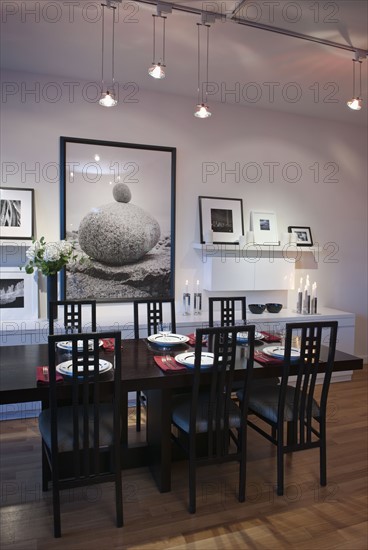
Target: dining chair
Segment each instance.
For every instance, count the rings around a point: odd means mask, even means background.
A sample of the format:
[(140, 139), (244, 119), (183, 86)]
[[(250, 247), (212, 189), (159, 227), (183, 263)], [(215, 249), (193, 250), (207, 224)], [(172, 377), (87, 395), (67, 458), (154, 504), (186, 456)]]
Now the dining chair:
[[(49, 334), (53, 335), (55, 331), (55, 321), (58, 319), (54, 319), (53, 311), (61, 306), (63, 309), (63, 329), (65, 333), (74, 332), (82, 333), (84, 328), (92, 332), (96, 331), (96, 300), (59, 300), (57, 301), (50, 301), (48, 306), (49, 308)], [(87, 325), (83, 326), (83, 313), (85, 318), (88, 310), (90, 320)]]
[[(196, 466), (227, 462), (233, 460), (239, 462), (239, 479), (238, 498), (241, 503), (245, 500), (246, 474), (247, 420), (249, 390), (253, 369), (255, 327), (252, 325), (239, 326), (196, 329), (196, 339), (192, 389), (190, 394), (179, 394), (173, 397), (172, 406), (172, 436), (174, 441), (179, 444), (189, 458), (189, 513), (196, 513)], [(236, 363), (241, 360), (245, 366), (241, 369), (243, 399), (239, 407), (232, 398), (232, 389)], [(208, 351), (213, 354), (213, 367), (201, 368), (202, 341), (204, 337), (208, 337)], [(248, 343), (247, 349), (237, 346), (237, 336), (238, 332), (247, 333)], [(206, 441), (206, 449), (199, 450), (200, 441), (204, 433)]]
[[(238, 318), (240, 322), (246, 323), (246, 296), (241, 297), (208, 297), (209, 313), (209, 326), (214, 328), (214, 314), (215, 306), (219, 304), (220, 306), (220, 326), (230, 326), (236, 324), (236, 319)], [(240, 305), (238, 315), (237, 313), (236, 305)]]
[[(271, 435), (262, 427), (248, 419), (248, 424), (277, 447), (277, 495), (283, 495), (284, 487), (284, 454), (318, 447), (320, 451), (320, 485), (325, 486), (327, 482), (326, 463), (326, 412), (328, 392), (334, 363), (338, 321), (324, 322), (286, 323), (285, 353), (281, 368), (281, 381), (279, 386), (260, 386), (252, 388), (248, 402), (249, 414), (254, 414), (271, 428)], [(293, 344), (296, 344), (300, 354), (296, 359), (292, 357)], [(290, 384), (290, 376), (296, 371), (295, 386)], [(320, 391), (316, 392), (318, 374), (321, 382)], [(242, 400), (242, 391), (237, 396)], [(286, 422), (287, 426), (286, 434), (284, 428)], [(323, 369), (318, 368), (323, 362)], [(316, 393), (320, 394), (319, 400)]]
[[(176, 334), (176, 324), (175, 301), (174, 299), (139, 299), (134, 301), (133, 305), (134, 327), (134, 338), (139, 339), (142, 333), (139, 320), (144, 316), (147, 329), (147, 336), (158, 333), (159, 324), (165, 320), (171, 323), (171, 332)], [(138, 390), (136, 393), (136, 431), (141, 431), (141, 406), (145, 404), (144, 394)]]
[[(54, 530), (54, 537), (61, 537), (60, 490), (109, 481), (115, 484), (116, 525), (121, 528), (123, 521), (121, 463), (121, 332), (93, 333), (49, 335), (48, 342), (49, 407), (39, 414), (39, 428), (42, 438), (42, 452), (45, 456), (49, 471), (42, 474), (48, 478), (43, 480), (43, 484), (52, 479)], [(100, 357), (100, 342), (101, 338), (109, 338), (114, 344), (114, 349), (106, 361)], [(58, 343), (69, 341), (72, 355), (61, 355)], [(56, 372), (63, 374), (67, 382), (60, 384), (56, 381)], [(106, 383), (106, 378), (112, 374), (113, 378), (112, 387)]]

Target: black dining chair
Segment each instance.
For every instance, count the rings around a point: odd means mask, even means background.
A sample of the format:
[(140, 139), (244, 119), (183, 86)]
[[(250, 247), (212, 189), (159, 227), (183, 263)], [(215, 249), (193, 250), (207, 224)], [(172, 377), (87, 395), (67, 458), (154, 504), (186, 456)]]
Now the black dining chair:
[[(252, 388), (248, 403), (249, 413), (255, 415), (271, 427), (271, 434), (261, 427), (248, 420), (248, 424), (272, 443), (277, 446), (277, 495), (283, 495), (284, 487), (284, 454), (318, 447), (320, 451), (320, 485), (325, 486), (327, 482), (326, 461), (326, 416), (327, 400), (334, 361), (338, 325), (338, 321), (323, 322), (286, 323), (285, 355), (281, 369), (281, 382), (279, 386), (268, 386)], [(293, 343), (300, 349), (300, 357), (295, 360), (291, 355)], [(316, 396), (317, 375), (321, 377), (321, 396), (318, 400)], [(296, 377), (295, 386), (290, 384), (290, 377), (296, 370)], [(238, 398), (242, 400), (242, 392), (238, 392)], [(323, 375), (319, 370), (323, 362)], [(288, 428), (285, 434), (285, 422)]]
[[(109, 481), (115, 482), (116, 525), (121, 528), (123, 521), (121, 463), (121, 332), (105, 332), (67, 335), (52, 335), (48, 337), (49, 355), (49, 408), (43, 410), (39, 416), (39, 428), (42, 438), (42, 449), (48, 465), (48, 472), (44, 472), (43, 485), (50, 478), (52, 482), (54, 531), (54, 537), (61, 537), (60, 490)], [(109, 360), (101, 363), (99, 342), (101, 338), (110, 338), (114, 343), (114, 352), (109, 355)], [(59, 352), (58, 344), (62, 341), (68, 341), (73, 347), (67, 361)], [(58, 384), (55, 379), (57, 371), (64, 375), (68, 383)], [(112, 371), (113, 378), (112, 388), (106, 393), (106, 376), (110, 376)], [(67, 394), (70, 405), (65, 404)]]
[[(215, 327), (214, 316), (215, 307), (219, 305), (220, 309), (220, 326), (230, 326), (235, 325), (237, 321), (245, 323), (246, 319), (246, 297), (208, 297), (209, 313), (209, 327)], [(240, 308), (237, 310), (237, 305)]]
[[(245, 501), (246, 473), (247, 420), (249, 390), (253, 369), (255, 325), (244, 326), (220, 327), (196, 330), (196, 339), (192, 389), (191, 393), (173, 396), (172, 412), (173, 438), (185, 452), (189, 459), (189, 512), (196, 513), (196, 466), (235, 461), (239, 461), (239, 492), (238, 497), (240, 502)], [(235, 369), (238, 361), (243, 361), (243, 367), (237, 373), (241, 372), (243, 399), (240, 406), (232, 400), (232, 390)], [(213, 367), (201, 369), (202, 339), (208, 336), (208, 351), (213, 353)], [(237, 335), (240, 331), (248, 334), (248, 346), (246, 350), (237, 346)], [(200, 440), (205, 433), (206, 449), (199, 450)]]
[[(144, 318), (144, 323), (142, 327), (147, 327), (147, 337), (157, 333), (159, 329), (159, 324), (165, 320), (171, 324), (171, 332), (176, 334), (176, 324), (175, 301), (174, 299), (140, 299), (134, 301), (133, 305), (134, 327), (134, 338), (139, 339), (143, 331), (140, 327), (140, 319)], [(141, 431), (141, 406), (145, 404), (145, 398), (141, 391), (136, 391), (136, 431)]]
[[(49, 310), (49, 333), (51, 336), (55, 332), (55, 324), (57, 315), (54, 314), (55, 310), (58, 311), (59, 307), (62, 307), (63, 312), (62, 314), (63, 322), (61, 330), (65, 333), (81, 332), (85, 331), (96, 332), (96, 300), (59, 300), (57, 301), (50, 301), (48, 306)], [(88, 324), (83, 325), (83, 318), (86, 318), (88, 311), (89, 313), (89, 320)]]

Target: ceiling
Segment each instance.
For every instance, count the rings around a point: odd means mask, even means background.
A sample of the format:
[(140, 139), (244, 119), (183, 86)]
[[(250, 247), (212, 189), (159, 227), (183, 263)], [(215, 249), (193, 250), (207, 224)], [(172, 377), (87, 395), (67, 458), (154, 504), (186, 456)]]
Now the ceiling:
[[(248, 0), (242, 2), (230, 0), (203, 1), (189, 0), (170, 0), (174, 10), (166, 16), (166, 79), (154, 80), (146, 72), (152, 61), (152, 15), (156, 10), (154, 1), (139, 2), (124, 0), (118, 7), (115, 35), (115, 77), (120, 86), (132, 81), (141, 89), (177, 94), (193, 98), (193, 111), (197, 100), (197, 25), (200, 21), (199, 11), (208, 11), (218, 15), (210, 30), (209, 82), (213, 83), (208, 101), (215, 117), (216, 102), (235, 103), (246, 106), (278, 110), (362, 124), (367, 122), (367, 60), (362, 63), (364, 110), (355, 113), (346, 107), (346, 100), (352, 96), (352, 49), (358, 49), (367, 54), (367, 35), (368, 3), (364, 0), (336, 0), (332, 1)], [(1, 68), (5, 69), (60, 77), (64, 79), (101, 82), (101, 33), (100, 2), (78, 0), (71, 2), (42, 0), (25, 2), (2, 2), (1, 33)], [(340, 44), (341, 48), (334, 47), (257, 28), (258, 25), (281, 29)], [(106, 26), (111, 30), (110, 10), (106, 10)]]

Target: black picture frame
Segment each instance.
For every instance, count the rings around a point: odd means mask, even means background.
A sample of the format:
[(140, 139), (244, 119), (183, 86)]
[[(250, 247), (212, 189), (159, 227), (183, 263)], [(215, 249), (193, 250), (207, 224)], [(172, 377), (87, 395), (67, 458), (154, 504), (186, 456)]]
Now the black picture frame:
[(313, 246), (313, 241), (312, 237), (311, 228), (310, 227), (298, 226), (289, 226), (288, 228), (288, 232), (291, 233), (296, 234), (297, 238), (296, 242), (297, 246)]
[[(129, 302), (139, 298), (173, 298), (175, 289), (175, 198), (176, 176), (176, 147), (148, 145), (60, 136), (60, 157), (61, 173), (60, 192), (61, 218), (60, 233), (61, 239), (71, 240), (76, 243), (77, 252), (88, 256), (87, 262), (67, 265), (61, 275), (61, 299), (94, 299), (99, 302)], [(127, 211), (107, 215), (111, 224), (96, 239), (92, 231), (88, 236), (88, 247), (93, 247), (93, 255), (86, 252), (80, 242), (80, 222), (93, 212), (101, 212), (109, 205), (112, 209), (122, 202), (134, 205), (157, 222), (160, 234), (158, 242), (140, 257), (128, 258), (132, 247), (140, 254), (141, 241), (152, 243), (152, 235), (142, 221), (141, 226), (127, 225)], [(132, 195), (131, 201), (112, 195), (115, 184), (127, 184)], [(126, 261), (123, 266), (108, 262)], [(128, 239), (130, 234), (131, 246), (122, 244)], [(115, 238), (118, 225), (120, 238)], [(115, 249), (110, 243), (115, 239)], [(158, 232), (154, 226), (155, 239)], [(118, 252), (107, 253), (110, 249)], [(132, 235), (135, 227), (134, 243)], [(139, 220), (140, 214), (134, 217)]]
[(199, 196), (200, 243), (203, 244), (210, 241), (206, 238), (206, 232), (213, 231), (212, 240), (214, 244), (239, 243), (239, 237), (244, 235), (243, 199), (239, 198)]
[(15, 240), (22, 239), (32, 239), (34, 236), (34, 189), (30, 188), (0, 187), (0, 235), (1, 239), (11, 239)]

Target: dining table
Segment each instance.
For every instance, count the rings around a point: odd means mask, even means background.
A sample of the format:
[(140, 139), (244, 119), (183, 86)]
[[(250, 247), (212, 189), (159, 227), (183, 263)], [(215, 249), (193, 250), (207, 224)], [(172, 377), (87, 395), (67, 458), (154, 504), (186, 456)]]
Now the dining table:
[[(192, 368), (164, 372), (157, 364), (154, 357), (174, 356), (185, 351), (192, 352), (194, 348), (187, 343), (180, 344), (178, 347), (165, 349), (161, 346), (156, 346), (146, 339), (122, 339), (121, 359), (123, 364), (121, 377), (122, 391), (123, 428), (122, 433), (123, 457), (122, 468), (149, 466), (160, 492), (166, 492), (171, 490), (171, 464), (173, 457), (171, 430), (171, 405), (173, 392), (186, 391), (190, 392), (193, 376)], [(49, 396), (49, 386), (37, 383), (36, 376), (37, 366), (48, 366), (48, 344), (40, 344), (0, 347), (0, 405), (40, 401), (43, 407), (47, 407)], [(130, 444), (128, 434), (128, 393), (143, 391), (147, 399), (146, 418), (146, 439), (140, 443)], [(334, 372), (363, 369), (363, 359), (337, 350), (334, 363)], [(264, 364), (254, 362), (253, 379), (266, 379), (280, 375), (280, 366), (271, 362)], [(234, 381), (241, 378), (247, 363), (247, 346), (243, 344), (237, 346), (237, 360)], [(101, 375), (106, 383), (106, 392), (111, 391), (113, 376), (113, 370)], [(69, 384), (66, 378), (57, 388), (67, 396)], [(108, 361), (112, 356), (112, 352), (102, 351), (100, 356)], [(298, 365), (291, 365), (291, 374), (296, 374)], [(260, 341), (257, 349), (262, 350), (266, 344)], [(323, 362), (318, 368), (323, 373)]]

